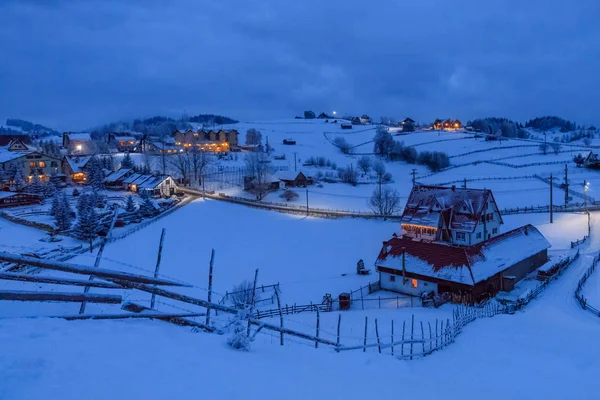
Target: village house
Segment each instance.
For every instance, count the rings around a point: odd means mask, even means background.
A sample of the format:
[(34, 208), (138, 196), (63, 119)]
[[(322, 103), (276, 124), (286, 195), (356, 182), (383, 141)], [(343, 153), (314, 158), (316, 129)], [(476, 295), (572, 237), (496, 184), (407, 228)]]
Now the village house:
[(375, 263), (380, 276), (381, 288), (413, 295), (420, 295), (424, 293), (447, 294), (453, 301), (471, 304), (493, 296), (500, 290), (509, 291), (518, 281), (548, 261), (547, 250), (551, 245), (536, 228), (529, 225), (503, 233), (498, 232), (503, 221), (491, 191), (483, 189), (461, 189), (454, 187), (414, 186), (401, 218), (402, 233), (385, 242)]
[(590, 169), (600, 169), (600, 159), (598, 158), (598, 154), (591, 151), (590, 151), (588, 155), (583, 159), (583, 166)]
[(281, 180), (277, 176), (270, 174), (266, 174), (263, 178), (262, 184), (259, 184), (256, 177), (250, 176), (244, 176), (244, 191), (256, 192), (260, 191), (267, 192), (275, 191), (282, 188), (283, 184)]
[(28, 146), (19, 139), (13, 139), (4, 146), (0, 147), (0, 181), (2, 188), (7, 188), (13, 185), (15, 175), (19, 170), (24, 181), (32, 182), (34, 175), (43, 181), (48, 181), (51, 175), (59, 173), (60, 159), (35, 151), (30, 150)]
[(194, 148), (204, 151), (215, 152), (227, 152), (232, 150), (238, 146), (238, 138), (239, 134), (237, 130), (222, 130), (216, 131), (212, 130), (208, 131), (200, 130), (196, 132), (190, 129), (184, 132), (178, 131), (174, 132), (173, 137), (175, 145), (187, 150)]
[(91, 153), (92, 147), (92, 139), (90, 133), (81, 133), (63, 132), (63, 147), (67, 150), (68, 154), (78, 154), (82, 155)]
[(276, 174), (280, 181), (284, 183), (285, 187), (305, 187), (313, 184), (312, 178), (308, 177), (301, 171), (296, 172), (292, 171), (281, 171)]
[(115, 133), (111, 133), (108, 137), (108, 143), (110, 147), (116, 149), (121, 152), (133, 152), (137, 150), (139, 146), (138, 141), (136, 138), (130, 135)]
[(92, 156), (80, 156), (74, 155), (72, 156), (65, 156), (62, 161), (62, 172), (72, 181), (76, 183), (85, 183), (87, 179), (86, 166)]
[(457, 130), (462, 128), (462, 124), (460, 120), (454, 120), (448, 119), (444, 121), (440, 119), (436, 119), (434, 122), (433, 127), (436, 130)]
[(157, 175), (134, 173), (123, 180), (123, 189), (142, 195), (146, 194), (152, 197), (158, 198), (159, 197), (168, 197), (177, 193), (177, 185), (170, 175)]
[(127, 178), (136, 172), (131, 168), (120, 168), (120, 169), (109, 174), (104, 180), (105, 187), (108, 189), (117, 190), (122, 190), (124, 187), (124, 182)]

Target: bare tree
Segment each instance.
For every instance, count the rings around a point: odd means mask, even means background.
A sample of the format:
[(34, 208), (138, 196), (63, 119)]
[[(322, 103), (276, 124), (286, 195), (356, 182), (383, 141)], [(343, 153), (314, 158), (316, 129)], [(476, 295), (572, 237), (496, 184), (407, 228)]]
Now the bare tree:
[(367, 155), (363, 155), (358, 161), (358, 166), (363, 172), (363, 174), (367, 174), (371, 168), (372, 162), (371, 158)]
[(261, 132), (253, 128), (249, 128), (246, 133), (245, 144), (248, 145), (261, 145), (262, 143), (262, 136)]
[(169, 161), (170, 165), (174, 167), (177, 172), (182, 179), (184, 184), (188, 181), (190, 169), (190, 164), (188, 154), (182, 152), (178, 152), (173, 155), (169, 157)]
[(259, 299), (259, 295), (257, 292), (255, 293), (254, 302), (252, 297), (253, 291), (253, 281), (245, 280), (240, 283), (234, 286), (232, 290), (228, 295), (232, 304), (237, 308), (241, 309), (248, 308)]
[(394, 145), (393, 139), (386, 126), (378, 126), (376, 132), (373, 142), (374, 142), (374, 153), (382, 157), (388, 157)]
[(207, 166), (212, 162), (211, 156), (206, 152), (196, 147), (193, 147), (188, 154), (190, 171), (193, 176), (194, 183), (197, 184), (199, 183), (199, 179), (202, 175)]
[(246, 157), (246, 175), (245, 179), (248, 179), (253, 191), (257, 196), (258, 200), (262, 200), (267, 192), (267, 187), (266, 182), (271, 172), (270, 158), (267, 153), (259, 152), (251, 152)]
[(400, 209), (400, 198), (398, 192), (389, 187), (384, 187), (378, 186), (374, 191), (369, 201), (369, 205), (373, 212), (385, 217), (392, 215)]

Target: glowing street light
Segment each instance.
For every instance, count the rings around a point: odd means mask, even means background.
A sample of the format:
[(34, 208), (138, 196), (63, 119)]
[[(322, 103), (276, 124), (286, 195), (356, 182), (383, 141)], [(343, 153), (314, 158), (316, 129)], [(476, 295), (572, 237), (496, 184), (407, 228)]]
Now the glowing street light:
[(333, 115), (335, 116), (336, 115), (336, 111), (333, 111)]

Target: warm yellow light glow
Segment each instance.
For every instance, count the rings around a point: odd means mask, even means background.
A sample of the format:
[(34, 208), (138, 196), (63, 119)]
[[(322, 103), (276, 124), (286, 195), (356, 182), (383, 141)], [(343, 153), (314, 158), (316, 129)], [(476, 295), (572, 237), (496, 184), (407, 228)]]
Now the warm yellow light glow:
[(82, 146), (83, 145), (80, 144), (76, 145), (76, 149), (77, 151), (81, 151), (82, 150)]
[(411, 279), (411, 285), (413, 288), (417, 288), (418, 285), (418, 281), (415, 279)]

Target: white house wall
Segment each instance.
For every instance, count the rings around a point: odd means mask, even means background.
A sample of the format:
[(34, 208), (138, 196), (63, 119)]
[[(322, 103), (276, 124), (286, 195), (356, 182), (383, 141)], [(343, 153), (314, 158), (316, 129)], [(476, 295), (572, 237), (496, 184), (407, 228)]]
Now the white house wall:
[[(428, 292), (433, 291), (436, 295), (438, 292), (438, 284), (417, 279), (417, 286), (416, 288), (412, 286), (412, 278), (407, 278), (405, 283), (403, 283), (403, 278), (400, 276), (384, 272), (380, 272), (380, 281), (381, 289), (410, 295), (419, 296), (424, 292)], [(390, 277), (395, 277), (393, 282)]]

